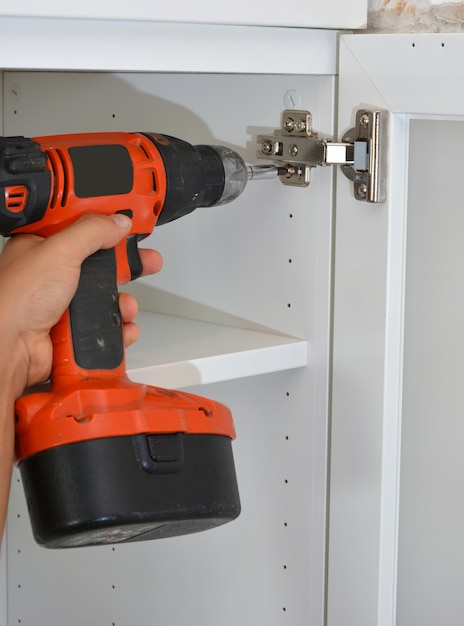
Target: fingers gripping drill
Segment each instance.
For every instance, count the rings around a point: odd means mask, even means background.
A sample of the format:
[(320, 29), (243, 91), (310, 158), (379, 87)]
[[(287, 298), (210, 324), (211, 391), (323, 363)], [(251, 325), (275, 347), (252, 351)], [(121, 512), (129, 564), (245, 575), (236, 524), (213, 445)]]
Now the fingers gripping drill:
[(111, 250), (100, 250), (83, 262), (78, 290), (70, 306), (52, 332), (54, 354), (50, 388), (25, 395), (16, 402), (16, 450), (36, 542), (54, 548), (141, 540), (186, 534), (216, 526), (238, 517), (240, 506), (231, 446), (235, 434), (231, 413), (224, 405), (194, 395), (134, 383), (126, 375), (121, 317), (118, 305), (118, 284), (138, 278), (142, 270), (137, 243), (151, 233), (155, 226), (167, 223), (200, 207), (214, 206), (231, 201), (242, 193), (249, 175), (241, 156), (225, 147), (195, 146), (173, 137), (151, 133), (100, 133), (53, 136), (28, 139), (21, 137), (0, 138), (0, 233), (7, 236), (19, 233), (35, 233), (46, 238), (87, 213), (127, 213), (132, 219), (132, 228), (127, 238)]

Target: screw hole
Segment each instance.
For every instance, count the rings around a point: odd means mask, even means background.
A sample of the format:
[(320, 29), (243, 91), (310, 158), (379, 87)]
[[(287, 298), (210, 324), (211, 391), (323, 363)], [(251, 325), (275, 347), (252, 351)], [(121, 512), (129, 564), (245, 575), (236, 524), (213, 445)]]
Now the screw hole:
[(416, 44), (413, 42), (412, 45), (413, 49), (414, 48)]
[(82, 424), (86, 424), (90, 422), (90, 418), (88, 417), (83, 417), (71, 416), (71, 415), (67, 417), (74, 419), (77, 423)]

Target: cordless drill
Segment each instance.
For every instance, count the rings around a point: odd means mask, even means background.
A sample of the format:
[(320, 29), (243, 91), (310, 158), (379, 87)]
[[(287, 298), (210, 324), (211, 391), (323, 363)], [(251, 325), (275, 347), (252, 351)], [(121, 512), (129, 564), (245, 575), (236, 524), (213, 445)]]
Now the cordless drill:
[(58, 548), (115, 543), (176, 536), (212, 528), (236, 518), (241, 513), (231, 443), (235, 435), (231, 412), (224, 405), (192, 394), (133, 383), (126, 374), (121, 315), (118, 304), (118, 285), (137, 278), (143, 272), (137, 244), (155, 228), (200, 208), (225, 204), (240, 195), (247, 182), (247, 168), (239, 155), (224, 146), (196, 146), (163, 134), (114, 132), (62, 135), (36, 138), (12, 137), (0, 138), (0, 233), (5, 236), (26, 232), (48, 237), (88, 213), (125, 213), (133, 219), (130, 234), (113, 249), (98, 251), (83, 262), (78, 288), (69, 308), (52, 330), (53, 364), (50, 383), (24, 395), (16, 403), (16, 453), (22, 478), (34, 537), (43, 547)]

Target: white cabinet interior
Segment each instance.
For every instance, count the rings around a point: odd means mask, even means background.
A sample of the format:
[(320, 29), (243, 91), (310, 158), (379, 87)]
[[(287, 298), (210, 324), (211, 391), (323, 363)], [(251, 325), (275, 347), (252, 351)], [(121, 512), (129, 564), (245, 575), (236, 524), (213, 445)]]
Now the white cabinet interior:
[[(101, 624), (158, 623), (173, 626), (186, 621), (205, 626), (245, 623), (321, 623), (324, 609), (325, 532), (331, 248), (332, 171), (328, 168), (313, 172), (313, 184), (304, 190), (286, 187), (277, 180), (250, 182), (243, 196), (228, 206), (201, 210), (156, 230), (147, 243), (163, 253), (164, 270), (131, 286), (142, 306), (142, 338), (129, 354), (130, 374), (150, 384), (179, 387), (203, 384), (196, 392), (227, 403), (233, 411), (237, 433), (234, 451), (242, 502), (242, 514), (236, 522), (202, 535), (136, 545), (59, 552), (40, 550), (32, 541), (19, 475), (15, 473), (9, 512), (7, 546), (8, 623), (34, 624), (38, 614), (48, 626), (81, 624), (86, 620)], [(195, 143), (223, 143), (237, 150), (249, 162), (256, 161), (255, 134), (278, 127), (289, 92), (313, 113), (316, 126), (328, 134), (333, 133), (334, 76), (240, 75), (229, 74), (4, 72), (3, 134), (34, 136), (54, 133), (115, 130), (150, 130), (168, 133)]]

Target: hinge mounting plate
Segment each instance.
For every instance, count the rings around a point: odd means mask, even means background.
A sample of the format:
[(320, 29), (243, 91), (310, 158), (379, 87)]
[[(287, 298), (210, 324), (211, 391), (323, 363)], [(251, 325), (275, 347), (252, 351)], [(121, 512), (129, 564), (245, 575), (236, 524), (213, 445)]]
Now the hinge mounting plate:
[(284, 184), (304, 187), (310, 184), (311, 168), (339, 164), (343, 172), (353, 183), (355, 197), (359, 200), (375, 203), (386, 202), (386, 161), (388, 112), (381, 110), (362, 109), (356, 112), (356, 125), (343, 135), (341, 143), (322, 137), (312, 129), (312, 117), (310, 111), (289, 109), (282, 112), (281, 129), (276, 129), (272, 135), (258, 135), (258, 158), (271, 159), (280, 171), (279, 177)]

